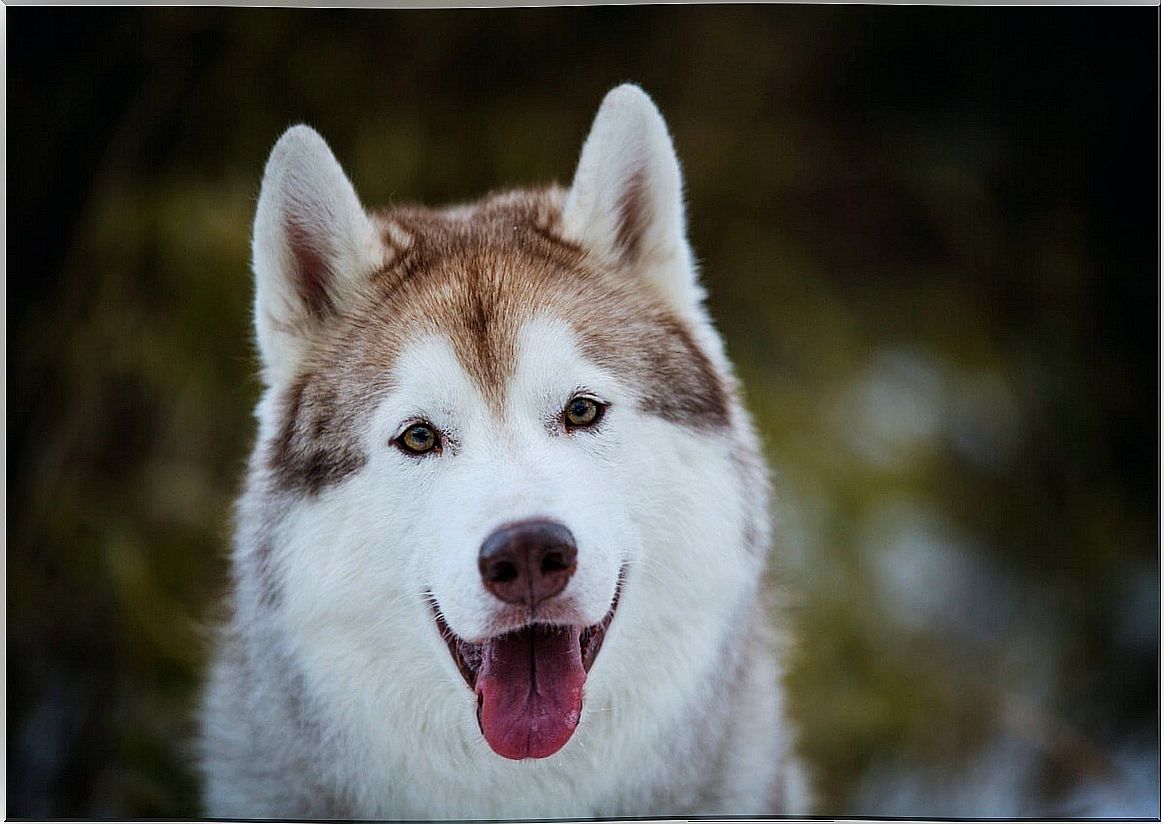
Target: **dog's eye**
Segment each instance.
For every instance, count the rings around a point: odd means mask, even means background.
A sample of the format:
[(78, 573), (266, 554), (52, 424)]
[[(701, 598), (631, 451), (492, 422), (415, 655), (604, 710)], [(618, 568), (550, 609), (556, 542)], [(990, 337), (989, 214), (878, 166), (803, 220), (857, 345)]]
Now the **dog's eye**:
[(564, 422), (567, 429), (575, 429), (591, 427), (598, 423), (605, 411), (605, 406), (592, 398), (584, 396), (577, 396), (569, 401), (564, 410), (563, 415)]
[(440, 444), (440, 439), (434, 428), (425, 423), (417, 423), (410, 426), (395, 439), (394, 443), (405, 452), (416, 454), (424, 454), (439, 448)]

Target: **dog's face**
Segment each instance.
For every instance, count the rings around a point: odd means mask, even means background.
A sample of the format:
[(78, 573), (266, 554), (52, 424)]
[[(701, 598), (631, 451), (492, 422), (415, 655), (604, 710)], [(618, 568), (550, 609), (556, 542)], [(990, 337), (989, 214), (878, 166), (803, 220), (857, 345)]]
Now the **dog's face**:
[(255, 226), (256, 322), (268, 391), (261, 405), (260, 461), (272, 504), (268, 567), (306, 668), (369, 711), (401, 679), (432, 672), (443, 688), (415, 697), (415, 702), (441, 705), (496, 753), (511, 759), (548, 757), (567, 745), (582, 717), (583, 700), (614, 701), (620, 657), (658, 658), (657, 668), (679, 672), (699, 649), (634, 649), (659, 625), (676, 648), (686, 636), (676, 625), (721, 610), (758, 567), (759, 547), (745, 565), (720, 563), (723, 554), (764, 541), (740, 484), (763, 484), (763, 473), (741, 464), (740, 427), (726, 366), (703, 313), (684, 232), (678, 168), (663, 121), (642, 91), (624, 86), (610, 94), (599, 113), (571, 189), (513, 193), (444, 211), (404, 208), (368, 216), (323, 140), (303, 126), (284, 134), (268, 163)]

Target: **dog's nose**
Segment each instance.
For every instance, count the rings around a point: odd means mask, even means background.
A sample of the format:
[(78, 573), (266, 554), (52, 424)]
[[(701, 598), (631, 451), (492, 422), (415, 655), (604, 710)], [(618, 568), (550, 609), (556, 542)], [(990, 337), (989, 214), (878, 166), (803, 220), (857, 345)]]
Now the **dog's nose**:
[(528, 520), (503, 526), (491, 533), (482, 544), (479, 555), (479, 568), (485, 588), (504, 602), (531, 607), (559, 593), (563, 590), (576, 569), (577, 551), (573, 534), (563, 525), (551, 520)]

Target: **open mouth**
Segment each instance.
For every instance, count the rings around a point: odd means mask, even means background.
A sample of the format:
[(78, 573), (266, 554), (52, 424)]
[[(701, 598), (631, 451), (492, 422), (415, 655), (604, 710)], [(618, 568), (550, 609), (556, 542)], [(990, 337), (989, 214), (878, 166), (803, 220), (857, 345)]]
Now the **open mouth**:
[(436, 623), (466, 684), (477, 694), (477, 723), (488, 744), (498, 754), (509, 759), (544, 758), (556, 753), (570, 739), (580, 719), (583, 683), (599, 652), (618, 605), (623, 583), (621, 573), (610, 609), (602, 621), (586, 627), (534, 623), (476, 644), (461, 639), (448, 627), (430, 597)]

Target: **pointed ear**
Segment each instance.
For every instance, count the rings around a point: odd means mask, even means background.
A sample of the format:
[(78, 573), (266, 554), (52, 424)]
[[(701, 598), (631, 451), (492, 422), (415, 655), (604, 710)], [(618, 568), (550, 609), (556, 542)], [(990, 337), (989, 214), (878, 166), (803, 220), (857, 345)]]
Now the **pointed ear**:
[(563, 212), (564, 233), (607, 262), (647, 279), (674, 308), (682, 312), (697, 310), (704, 294), (698, 284), (685, 235), (685, 219), (680, 168), (664, 120), (650, 98), (637, 85), (626, 84), (609, 91), (602, 103), (586, 141)]
[(308, 126), (297, 125), (285, 132), (273, 148), (265, 169), (253, 230), (252, 251), (255, 280), (255, 326), (267, 384), (291, 379), (306, 341), (341, 307), (354, 282), (380, 264), (383, 253), (377, 231), (361, 205), (353, 187), (322, 137)]

